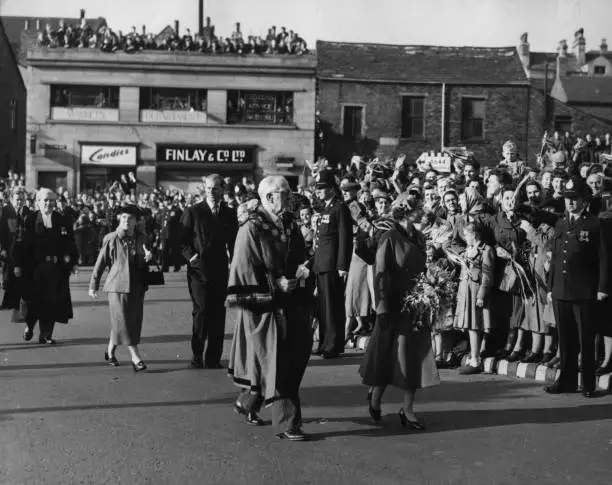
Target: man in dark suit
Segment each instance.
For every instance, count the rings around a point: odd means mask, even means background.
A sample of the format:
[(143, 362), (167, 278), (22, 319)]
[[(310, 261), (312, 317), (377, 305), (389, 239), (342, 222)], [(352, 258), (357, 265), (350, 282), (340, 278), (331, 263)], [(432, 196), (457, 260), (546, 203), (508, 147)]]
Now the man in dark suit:
[(179, 206), (173, 204), (169, 209), (164, 219), (161, 234), (163, 244), (162, 271), (167, 272), (170, 266), (174, 266), (174, 271), (178, 272), (183, 264), (183, 260), (179, 246), (180, 242), (180, 231), (179, 231), (182, 214), (183, 214)]
[(315, 232), (314, 249), (314, 256), (312, 262), (312, 269), (316, 276), (320, 340), (320, 347), (315, 353), (328, 359), (340, 357), (344, 350), (344, 327), (345, 321), (344, 288), (352, 256), (353, 244), (353, 221), (347, 205), (338, 198), (338, 189), (333, 173), (327, 170), (320, 173), (315, 189), (317, 198), (322, 202), (324, 206), (319, 218)]
[(20, 301), (23, 296), (20, 287), (20, 281), (14, 273), (15, 263), (15, 251), (16, 243), (22, 238), (25, 225), (25, 219), (32, 212), (25, 205), (26, 198), (25, 189), (17, 187), (12, 192), (10, 201), (2, 210), (0, 217), (0, 257), (3, 262), (3, 269), (2, 280), (6, 291), (5, 292), (1, 308), (10, 309), (20, 309)]
[[(224, 183), (223, 178), (217, 174), (207, 176), (204, 182), (204, 201), (186, 209), (182, 216), (180, 241), (181, 251), (188, 264), (187, 278), (190, 294), (193, 304), (193, 325), (191, 345), (193, 357), (189, 367), (193, 369), (211, 368), (216, 369), (221, 368), (220, 360), (222, 355), (225, 323), (225, 302), (230, 258), (233, 252), (238, 226), (236, 213), (222, 202)], [(203, 358), (205, 343), (208, 337), (208, 343), (205, 358)]]
[(566, 216), (557, 222), (552, 243), (552, 255), (548, 281), (558, 331), (561, 361), (559, 379), (551, 386), (544, 389), (549, 394), (572, 393), (577, 391), (578, 381), (578, 354), (580, 353), (583, 393), (584, 397), (594, 397), (596, 387), (595, 364), (595, 328), (597, 317), (597, 302), (605, 300), (609, 295), (608, 280), (610, 260), (608, 248), (601, 229), (601, 221), (587, 212), (589, 189), (585, 182), (579, 177), (572, 177), (565, 186), (565, 194)]

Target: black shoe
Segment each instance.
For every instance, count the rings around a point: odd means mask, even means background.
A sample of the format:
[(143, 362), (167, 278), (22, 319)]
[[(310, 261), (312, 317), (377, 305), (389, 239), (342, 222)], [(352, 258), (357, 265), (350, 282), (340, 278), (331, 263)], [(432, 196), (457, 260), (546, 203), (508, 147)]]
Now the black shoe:
[(501, 360), (506, 360), (511, 353), (512, 352), (504, 348), (497, 352), (497, 358)]
[(105, 361), (109, 362), (110, 365), (114, 367), (120, 366), (119, 365), (119, 363), (115, 355), (109, 356), (109, 355), (108, 351), (105, 351), (104, 356)]
[(369, 407), (369, 413), (371, 417), (374, 422), (380, 422), (382, 418), (381, 409), (374, 409), (370, 402)]
[(248, 425), (255, 426), (262, 426), (265, 424), (264, 420), (259, 417), (256, 412), (248, 412), (246, 416), (246, 422)]
[(480, 354), (480, 358), (483, 360), (488, 358), (495, 357), (495, 353), (489, 350), (483, 350)]
[(54, 345), (56, 344), (56, 341), (54, 339), (45, 337), (40, 337), (39, 340), (39, 344), (43, 344)]
[(521, 352), (516, 351), (512, 351), (508, 356), (506, 360), (511, 363), (519, 361), (521, 357)]
[(559, 368), (561, 360), (560, 357), (554, 356), (546, 365), (548, 368), (557, 369)]
[(409, 420), (406, 416), (403, 408), (401, 408), (398, 414), (399, 414), (400, 422), (403, 428), (405, 428), (419, 431), (423, 431), (427, 428), (418, 420)]
[(601, 366), (597, 368), (596, 372), (596, 376), (599, 377), (606, 374), (612, 373), (612, 361), (605, 366)]
[(329, 360), (330, 359), (337, 359), (342, 357), (342, 354), (338, 352), (323, 352), (322, 355), (323, 359)]
[(28, 341), (32, 340), (33, 336), (33, 331), (28, 328), (24, 329), (23, 338), (26, 341)]
[(222, 369), (224, 368), (221, 363), (208, 364), (208, 363), (204, 365), (205, 370), (206, 369)]
[(277, 434), (277, 438), (292, 441), (304, 441), (308, 440), (308, 436), (303, 433), (301, 429), (298, 428), (290, 430)]
[(542, 359), (540, 362), (540, 364), (545, 365), (549, 363), (555, 356), (556, 355), (551, 352), (545, 352), (542, 357)]
[(593, 390), (589, 390), (589, 391), (584, 390), (583, 389), (582, 394), (584, 398), (595, 398), (600, 397), (604, 394), (598, 393), (599, 392)]
[(530, 352), (524, 356), (521, 360), (522, 363), (539, 363), (541, 362), (543, 358), (543, 354), (538, 352), (539, 353)]
[(188, 366), (189, 369), (204, 369), (204, 363), (202, 359), (203, 358), (193, 357)]
[(146, 370), (147, 368), (146, 364), (142, 361), (137, 362), (139, 363), (132, 363), (133, 369), (135, 373), (140, 372)]
[(552, 385), (544, 388), (544, 391), (549, 394), (572, 394), (578, 392), (578, 388), (567, 388), (562, 386), (557, 382)]

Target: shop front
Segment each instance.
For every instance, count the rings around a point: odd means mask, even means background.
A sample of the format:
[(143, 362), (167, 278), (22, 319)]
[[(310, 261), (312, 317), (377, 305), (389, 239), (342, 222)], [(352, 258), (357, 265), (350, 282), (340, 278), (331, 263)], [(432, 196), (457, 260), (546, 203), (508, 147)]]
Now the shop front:
[(158, 144), (156, 149), (157, 167), (157, 185), (167, 189), (180, 190), (186, 193), (199, 191), (203, 177), (216, 172), (224, 177), (229, 177), (239, 182), (244, 176), (252, 180), (255, 176), (257, 146), (228, 145)]
[(121, 176), (135, 171), (137, 162), (138, 146), (134, 144), (107, 144), (101, 143), (95, 144), (81, 143), (80, 182), (81, 191), (96, 190), (103, 189), (120, 180)]

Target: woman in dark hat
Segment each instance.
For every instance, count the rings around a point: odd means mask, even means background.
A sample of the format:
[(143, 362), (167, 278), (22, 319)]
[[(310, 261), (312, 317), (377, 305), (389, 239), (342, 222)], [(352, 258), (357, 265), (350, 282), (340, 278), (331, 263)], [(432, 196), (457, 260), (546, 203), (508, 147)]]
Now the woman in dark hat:
[(415, 416), (413, 408), (417, 389), (437, 385), (439, 377), (433, 356), (430, 332), (426, 326), (417, 329), (412, 315), (404, 310), (404, 299), (413, 287), (415, 278), (425, 271), (426, 261), (425, 238), (413, 225), (421, 219), (422, 211), (410, 205), (404, 192), (393, 203), (394, 226), (380, 238), (376, 255), (374, 274), (374, 286), (376, 301), (376, 324), (360, 370), (363, 381), (371, 389), (369, 411), (373, 421), (381, 421), (381, 400), (387, 386), (391, 385), (404, 390), (403, 406), (399, 412), (400, 423), (405, 428), (416, 430), (425, 429)]
[(143, 320), (144, 298), (147, 288), (148, 263), (152, 258), (152, 254), (148, 247), (147, 237), (136, 228), (137, 224), (138, 210), (135, 206), (124, 206), (119, 209), (117, 216), (119, 224), (116, 230), (105, 237), (91, 277), (89, 295), (93, 298), (97, 297), (101, 278), (105, 269), (109, 268), (104, 287), (108, 295), (111, 324), (110, 336), (105, 358), (113, 366), (119, 366), (118, 360), (115, 355), (116, 347), (121, 343), (126, 344), (131, 355), (132, 365), (135, 372), (144, 371), (147, 367), (141, 357), (138, 347), (140, 340)]

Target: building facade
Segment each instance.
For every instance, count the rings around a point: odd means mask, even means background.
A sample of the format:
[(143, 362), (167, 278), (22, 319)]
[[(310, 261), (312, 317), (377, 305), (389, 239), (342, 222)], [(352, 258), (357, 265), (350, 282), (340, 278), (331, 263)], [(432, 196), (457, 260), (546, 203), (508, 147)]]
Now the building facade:
[(317, 147), (319, 153), (334, 162), (346, 162), (354, 152), (362, 155), (391, 156), (404, 152), (410, 160), (416, 160), (423, 152), (438, 151), (445, 147), (466, 146), (483, 164), (495, 164), (500, 160), (502, 144), (512, 138), (526, 158), (530, 153), (529, 110), (530, 86), (522, 67), (516, 48), (485, 48), (412, 46), (318, 42), (318, 125), (321, 133)]
[(312, 56), (264, 56), (210, 55), (188, 52), (145, 51), (137, 54), (115, 53), (109, 54), (93, 50), (32, 48), (28, 52), (28, 149), (26, 155), (26, 180), (30, 189), (40, 186), (65, 187), (72, 193), (103, 186), (119, 178), (122, 173), (133, 171), (144, 186), (152, 189), (159, 186), (193, 191), (204, 175), (215, 172), (238, 178), (245, 176), (257, 179), (268, 174), (283, 174), (296, 186), (304, 172), (304, 160), (313, 159), (314, 147), (316, 58)]
[(9, 170), (23, 172), (25, 167), (25, 136), (26, 114), (26, 89), (21, 75), (16, 57), (9, 39), (6, 33), (2, 20), (0, 18), (0, 176), (6, 176)]

